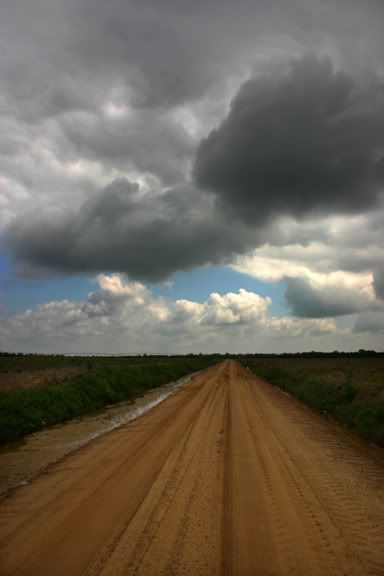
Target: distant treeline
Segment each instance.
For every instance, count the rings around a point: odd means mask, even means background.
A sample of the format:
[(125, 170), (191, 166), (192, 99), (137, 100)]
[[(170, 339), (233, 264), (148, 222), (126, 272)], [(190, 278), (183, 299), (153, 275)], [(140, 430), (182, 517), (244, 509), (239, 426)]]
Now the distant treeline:
[(236, 355), (239, 359), (244, 358), (320, 358), (384, 358), (384, 351), (379, 352), (372, 350), (361, 349), (354, 352), (332, 351), (334, 352), (321, 352), (313, 351), (307, 352), (285, 353), (276, 354), (274, 353), (265, 353), (243, 354)]
[(199, 353), (177, 354), (123, 354), (61, 354), (24, 353), (18, 352), (4, 352), (0, 351), (0, 357), (18, 357), (23, 358), (34, 357), (83, 359), (115, 358), (124, 359), (147, 358), (165, 359), (174, 358), (191, 358), (204, 356), (218, 358), (315, 358), (333, 358), (338, 357), (343, 358), (380, 357), (384, 357), (384, 351), (380, 351), (360, 349), (357, 351), (350, 352), (340, 351), (324, 352), (314, 351), (287, 353), (225, 353), (217, 353), (205, 354)]
[(145, 353), (139, 354), (112, 354), (91, 354), (85, 353), (75, 354), (45, 353), (32, 353), (14, 352), (0, 351), (0, 357), (36, 357), (59, 358), (79, 358), (83, 359), (92, 358), (124, 358), (128, 359), (141, 358), (179, 358), (190, 357), (213, 356), (220, 356), (220, 354), (213, 353), (213, 354), (192, 353), (184, 354), (155, 354), (157, 353), (149, 354)]

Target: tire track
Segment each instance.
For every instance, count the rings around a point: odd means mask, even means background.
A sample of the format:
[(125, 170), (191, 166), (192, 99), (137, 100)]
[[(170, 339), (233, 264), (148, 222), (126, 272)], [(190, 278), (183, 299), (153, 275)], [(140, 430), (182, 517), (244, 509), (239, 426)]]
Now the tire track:
[(82, 448), (0, 503), (0, 575), (5, 576), (205, 576), (211, 575), (244, 576), (258, 574), (269, 576), (384, 576), (384, 452), (365, 445), (338, 427), (321, 418), (295, 400), (255, 377), (232, 361), (226, 361), (197, 376), (170, 398), (143, 416)]
[[(303, 433), (302, 427), (292, 427), (291, 419), (294, 407), (306, 415), (308, 421), (312, 421), (313, 412), (296, 402), (290, 402), (291, 413), (280, 409), (278, 418), (274, 409), (271, 415), (266, 394), (260, 394), (260, 384), (264, 387), (267, 393), (279, 393), (260, 381), (253, 387), (250, 379), (255, 410), (259, 410), (259, 416), (264, 419), (267, 413), (270, 417), (265, 423), (273, 437), (275, 443), (274, 454), (279, 455), (280, 465), (284, 467), (288, 474), (285, 484), (297, 490), (303, 502), (306, 501), (307, 512), (321, 533), (321, 540), (329, 551), (336, 544), (337, 556), (341, 555), (340, 546), (343, 550), (344, 562), (348, 567), (347, 574), (371, 574), (382, 573), (383, 567), (382, 545), (384, 541), (383, 518), (384, 492), (377, 482), (378, 476), (383, 477), (383, 467), (364, 453), (370, 448), (355, 441), (347, 442), (348, 436), (341, 428), (332, 437), (333, 452), (332, 457), (328, 456), (330, 430), (327, 422), (319, 419), (319, 426), (314, 437)], [(283, 431), (291, 429), (294, 434), (286, 435)], [(326, 444), (322, 437), (325, 433)], [(363, 447), (363, 458), (361, 453)]]

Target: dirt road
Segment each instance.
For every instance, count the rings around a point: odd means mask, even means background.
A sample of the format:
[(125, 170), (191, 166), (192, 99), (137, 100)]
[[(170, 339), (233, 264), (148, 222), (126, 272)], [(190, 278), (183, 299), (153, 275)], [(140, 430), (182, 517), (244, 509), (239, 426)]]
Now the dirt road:
[(60, 462), (30, 485), (22, 488), (0, 503), (0, 574), (24, 576), (121, 575), (260, 575), (347, 576), (384, 574), (384, 460), (382, 451), (364, 445), (336, 426), (325, 421), (280, 391), (257, 379), (234, 362), (228, 361), (210, 369), (195, 378), (168, 400), (137, 420), (100, 438)]

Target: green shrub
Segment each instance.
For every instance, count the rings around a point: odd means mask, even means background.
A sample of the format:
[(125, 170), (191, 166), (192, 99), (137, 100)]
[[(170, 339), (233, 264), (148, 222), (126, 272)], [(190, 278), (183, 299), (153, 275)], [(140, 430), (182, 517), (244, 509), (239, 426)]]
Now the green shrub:
[(182, 377), (192, 372), (208, 367), (215, 360), (211, 357), (196, 357), (187, 359), (179, 358), (173, 359), (157, 364), (134, 365), (124, 367), (108, 366), (97, 368), (90, 368), (85, 372), (71, 379), (52, 386), (47, 386), (31, 389), (0, 392), (0, 443), (12, 441), (20, 438), (27, 434), (40, 429), (48, 425), (53, 425), (86, 413), (100, 409), (109, 404), (132, 399), (142, 394), (150, 388), (157, 387)]
[(251, 360), (247, 359), (246, 364), (252, 371), (272, 384), (290, 393), (313, 408), (334, 418), (343, 424), (353, 429), (368, 441), (384, 446), (384, 398), (383, 369), (382, 362), (372, 362), (368, 369), (367, 360), (357, 359), (341, 360), (282, 360), (278, 359), (264, 360)]

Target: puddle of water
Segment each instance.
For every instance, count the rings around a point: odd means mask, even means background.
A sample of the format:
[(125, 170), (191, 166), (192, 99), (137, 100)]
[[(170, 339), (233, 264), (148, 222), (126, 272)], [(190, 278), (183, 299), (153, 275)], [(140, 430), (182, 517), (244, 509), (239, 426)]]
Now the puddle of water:
[(26, 484), (49, 465), (57, 461), (65, 455), (105, 433), (134, 419), (155, 406), (167, 398), (193, 377), (194, 373), (176, 381), (151, 390), (141, 397), (132, 402), (127, 401), (107, 407), (102, 410), (31, 434), (20, 441), (5, 445), (0, 447), (0, 497), (19, 485)]

